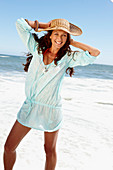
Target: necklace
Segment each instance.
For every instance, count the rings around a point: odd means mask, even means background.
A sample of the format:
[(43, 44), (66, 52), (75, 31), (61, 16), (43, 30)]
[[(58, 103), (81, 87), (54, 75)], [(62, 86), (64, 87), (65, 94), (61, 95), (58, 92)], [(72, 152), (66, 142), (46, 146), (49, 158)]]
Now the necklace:
[(49, 67), (45, 66), (45, 72), (47, 72)]
[[(45, 72), (47, 72), (52, 62), (51, 63), (45, 66)], [(43, 55), (44, 56), (47, 52), (49, 49), (48, 47), (44, 52)], [(51, 58), (50, 59), (52, 58), (48, 55), (47, 57)], [(57, 55), (56, 53), (55, 57), (55, 59)]]

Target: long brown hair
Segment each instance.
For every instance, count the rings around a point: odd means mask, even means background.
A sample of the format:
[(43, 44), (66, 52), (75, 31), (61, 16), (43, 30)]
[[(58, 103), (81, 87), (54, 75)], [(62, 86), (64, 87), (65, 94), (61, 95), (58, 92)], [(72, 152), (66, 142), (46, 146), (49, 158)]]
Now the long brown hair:
[[(38, 52), (39, 55), (41, 52), (44, 53), (46, 49), (50, 48), (52, 44), (50, 38), (50, 37), (52, 33), (52, 31), (47, 31), (49, 32), (40, 38), (38, 38), (38, 37), (34, 32), (33, 34), (35, 41), (38, 42), (37, 48)], [(57, 61), (61, 60), (62, 57), (67, 53), (68, 56), (70, 56), (72, 51), (69, 45), (70, 45), (70, 36), (67, 32), (67, 40), (63, 47), (59, 49), (61, 50), (59, 50), (57, 56), (54, 60), (54, 64), (57, 65)], [(27, 57), (28, 56), (26, 60), (26, 64), (22, 64), (24, 65), (24, 70), (27, 72), (31, 61), (33, 56), (31, 53), (27, 53)], [(69, 67), (66, 70), (67, 75), (69, 70), (69, 76), (70, 74), (71, 78), (74, 73), (74, 69)]]

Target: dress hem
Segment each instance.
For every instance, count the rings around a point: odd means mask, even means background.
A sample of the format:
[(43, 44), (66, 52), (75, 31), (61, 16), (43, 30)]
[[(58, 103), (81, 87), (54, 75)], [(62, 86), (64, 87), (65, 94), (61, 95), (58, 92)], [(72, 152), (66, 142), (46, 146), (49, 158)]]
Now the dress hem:
[[(53, 129), (53, 130), (46, 130), (47, 129), (44, 130), (39, 128), (37, 128), (27, 125), (23, 123), (18, 119), (18, 116), (17, 116), (17, 120), (22, 125), (29, 128), (28, 128), (35, 129), (35, 130), (39, 130), (44, 132), (53, 132), (58, 130), (61, 129), (62, 121), (58, 124), (58, 126)], [(57, 128), (58, 127), (58, 128)]]

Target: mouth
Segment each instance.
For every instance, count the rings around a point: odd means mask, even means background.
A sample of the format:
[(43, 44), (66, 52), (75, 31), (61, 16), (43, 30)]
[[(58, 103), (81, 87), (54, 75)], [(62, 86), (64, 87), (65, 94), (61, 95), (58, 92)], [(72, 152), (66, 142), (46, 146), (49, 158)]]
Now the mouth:
[(57, 45), (61, 45), (62, 43), (63, 42), (59, 42), (55, 41), (55, 42)]

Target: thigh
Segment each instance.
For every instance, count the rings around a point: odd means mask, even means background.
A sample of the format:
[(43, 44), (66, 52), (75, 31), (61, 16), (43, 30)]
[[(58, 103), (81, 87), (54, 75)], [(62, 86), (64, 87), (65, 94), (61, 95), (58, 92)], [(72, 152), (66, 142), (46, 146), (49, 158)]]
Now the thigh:
[(43, 145), (47, 148), (45, 149), (53, 149), (51, 148), (55, 149), (56, 148), (56, 144), (58, 136), (58, 134), (59, 130), (58, 130), (54, 132), (44, 132), (44, 137), (45, 145)]
[(5, 147), (6, 145), (7, 147), (7, 148), (11, 150), (15, 150), (19, 144), (20, 142), (24, 137), (31, 129), (31, 128), (26, 127), (21, 124), (16, 120), (16, 121), (13, 126), (6, 141)]

